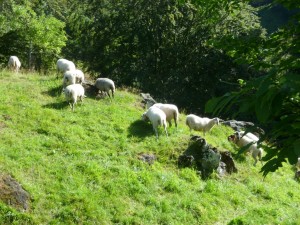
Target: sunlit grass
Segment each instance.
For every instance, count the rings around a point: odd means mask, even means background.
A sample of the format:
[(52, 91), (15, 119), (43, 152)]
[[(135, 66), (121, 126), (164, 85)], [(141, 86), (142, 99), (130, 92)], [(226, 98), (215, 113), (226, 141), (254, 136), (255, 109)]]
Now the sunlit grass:
[[(249, 155), (236, 160), (238, 173), (222, 178), (215, 176), (205, 181), (200, 179), (197, 171), (187, 168), (181, 169), (177, 168), (177, 157), (186, 150), (191, 134), (185, 123), (185, 115), (181, 114), (178, 129), (168, 126), (169, 138), (165, 136), (163, 130), (159, 130), (160, 138), (156, 139), (151, 125), (140, 120), (143, 109), (140, 104), (141, 98), (137, 95), (118, 89), (114, 100), (86, 98), (82, 104), (78, 103), (73, 113), (61, 93), (61, 81), (52, 76), (40, 76), (36, 74), (16, 74), (1, 70), (0, 97), (0, 168), (2, 173), (11, 174), (30, 194), (32, 198), (29, 212), (20, 212), (0, 203), (0, 220), (5, 224), (179, 224), (300, 224), (299, 201), (299, 183), (294, 180), (291, 166), (287, 165), (263, 179), (259, 163), (253, 168), (253, 160)], [(206, 136), (208, 143), (222, 150), (229, 150), (236, 154), (238, 149), (226, 140), (232, 130), (224, 126), (216, 126)], [(154, 154), (157, 158), (151, 166), (137, 158), (140, 153)], [(192, 133), (202, 135), (199, 131)]]

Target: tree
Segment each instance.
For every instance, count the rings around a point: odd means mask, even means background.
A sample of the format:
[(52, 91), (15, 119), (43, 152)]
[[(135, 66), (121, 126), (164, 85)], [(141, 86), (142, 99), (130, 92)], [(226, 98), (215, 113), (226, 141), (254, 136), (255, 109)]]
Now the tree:
[[(299, 77), (300, 67), (299, 55), (300, 49), (300, 41), (299, 36), (300, 32), (300, 28), (299, 24), (300, 14), (298, 10), (292, 18), (289, 24), (280, 30), (274, 33), (265, 41), (258, 44), (257, 46), (247, 53), (246, 62), (259, 73), (264, 75), (242, 83), (245, 85), (239, 91), (228, 93), (222, 97), (216, 98), (209, 101), (206, 105), (206, 111), (218, 114), (231, 111), (233, 106), (236, 110), (235, 116), (242, 114), (255, 116), (257, 119), (257, 125), (266, 129), (266, 132), (261, 141), (266, 140), (267, 144), (265, 147), (267, 154), (263, 159), (268, 162), (261, 169), (265, 177), (270, 172), (277, 170), (287, 159), (290, 164), (295, 164), (300, 154), (300, 75)], [(298, 9), (299, 9), (299, 2), (291, 1), (279, 1), (292, 9)]]
[[(221, 85), (216, 85), (220, 79), (229, 81), (237, 79), (237, 73), (245, 74), (245, 79), (249, 76), (244, 67), (237, 64), (217, 46), (221, 39), (223, 43), (231, 41), (230, 37), (240, 38), (251, 33), (253, 38), (259, 38), (262, 31), (253, 8), (246, 4), (232, 4), (228, 1), (184, 1), (170, 0), (166, 1), (156, 0), (152, 1), (140, 0), (101, 1), (85, 0), (73, 11), (68, 21), (71, 36), (74, 41), (70, 42), (70, 54), (85, 62), (89, 69), (95, 72), (95, 76), (108, 76), (114, 79), (117, 84), (134, 86), (150, 93), (157, 99), (176, 103), (180, 107), (190, 110), (197, 108), (196, 112), (203, 112), (204, 103), (210, 98), (223, 93), (232, 87)], [(239, 9), (243, 9), (243, 18), (237, 13)], [(245, 38), (240, 41), (240, 46), (249, 40)], [(226, 12), (225, 7), (231, 9)]]
[(5, 0), (0, 9), (0, 21), (1, 25), (0, 32), (0, 38), (1, 48), (5, 56), (5, 63), (9, 55), (18, 55), (23, 63), (21, 64), (30, 68), (34, 67), (39, 70), (46, 70), (52, 67), (54, 59), (60, 52), (62, 47), (65, 46), (66, 40), (66, 35), (64, 30), (64, 23), (49, 15), (45, 15), (44, 13), (36, 14), (32, 7), (34, 3), (27, 1), (23, 1)]

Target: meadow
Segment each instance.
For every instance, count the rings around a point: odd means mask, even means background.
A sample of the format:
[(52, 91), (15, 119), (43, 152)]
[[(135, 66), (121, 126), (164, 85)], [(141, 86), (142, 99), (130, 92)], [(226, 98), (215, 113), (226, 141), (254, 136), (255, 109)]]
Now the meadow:
[[(194, 169), (177, 167), (177, 159), (188, 147), (190, 132), (185, 123), (185, 117), (188, 112), (181, 112), (179, 125), (177, 131), (174, 127), (168, 127), (169, 137), (165, 136), (162, 129), (159, 130), (160, 137), (157, 142), (151, 125), (139, 120), (144, 111), (139, 94), (118, 87), (113, 102), (108, 99), (85, 98), (83, 103), (78, 103), (73, 113), (61, 92), (61, 79), (56, 79), (56, 75), (41, 75), (34, 73), (23, 73), (15, 74), (3, 69), (0, 73), (0, 166), (1, 174), (9, 174), (21, 184), (31, 197), (29, 209), (25, 211), (18, 210), (0, 201), (0, 224), (167, 224), (287, 224), (300, 224), (300, 206), (299, 183), (293, 177), (294, 173), (292, 165), (286, 164), (277, 171), (264, 178), (260, 172), (261, 164), (254, 165), (251, 156), (237, 157), (238, 148), (227, 140), (227, 136), (233, 132), (231, 128), (222, 125), (215, 127), (206, 136), (208, 143), (220, 149), (230, 150), (234, 156), (238, 172), (224, 177), (213, 174), (208, 180), (202, 180)], [(157, 158), (152, 166), (138, 159), (141, 153), (154, 154)]]

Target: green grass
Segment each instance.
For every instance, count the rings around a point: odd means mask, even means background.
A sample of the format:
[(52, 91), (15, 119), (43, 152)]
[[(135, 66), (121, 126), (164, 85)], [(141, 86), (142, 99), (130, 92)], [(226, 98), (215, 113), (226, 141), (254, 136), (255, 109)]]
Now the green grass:
[[(186, 116), (181, 113), (178, 131), (174, 127), (168, 128), (169, 138), (165, 137), (162, 129), (158, 130), (161, 136), (157, 142), (151, 125), (141, 121), (140, 117), (144, 110), (140, 104), (141, 98), (137, 95), (118, 88), (113, 103), (106, 99), (98, 99), (86, 98), (82, 104), (77, 104), (73, 113), (61, 94), (61, 81), (52, 76), (40, 76), (36, 74), (15, 74), (5, 71), (0, 71), (0, 167), (1, 173), (10, 174), (30, 193), (32, 199), (29, 212), (20, 212), (0, 202), (0, 224), (7, 224), (217, 224), (300, 224), (300, 206), (299, 183), (294, 180), (292, 167), (286, 164), (278, 171), (269, 175), (263, 181), (259, 162), (257, 167), (252, 167), (253, 159), (249, 156), (236, 160), (239, 173), (220, 178), (214, 174), (211, 179), (205, 181), (200, 179), (196, 171), (188, 168), (181, 169), (177, 168), (177, 157), (187, 149), (190, 133), (184, 122)], [(217, 126), (206, 137), (208, 143), (221, 149), (227, 149), (236, 154), (237, 148), (227, 141), (227, 137), (232, 131), (229, 127)], [(149, 165), (139, 160), (138, 156), (141, 152), (154, 154), (158, 157), (154, 164)]]

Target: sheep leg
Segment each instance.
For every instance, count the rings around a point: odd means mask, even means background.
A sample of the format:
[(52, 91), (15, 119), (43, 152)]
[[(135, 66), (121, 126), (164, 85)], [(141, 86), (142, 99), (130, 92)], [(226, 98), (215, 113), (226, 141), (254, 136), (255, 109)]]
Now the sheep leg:
[(155, 133), (156, 137), (157, 141), (158, 139), (158, 133), (157, 128), (154, 127), (154, 125), (153, 125), (153, 129)]
[(176, 114), (177, 113), (173, 113), (173, 117), (175, 125), (176, 129), (177, 127)]
[(167, 137), (168, 137), (167, 128), (166, 130), (167, 124), (165, 123), (163, 123), (163, 126)]
[(254, 152), (253, 151), (252, 156), (255, 161), (253, 165), (254, 166), (256, 166), (257, 160), (257, 154)]
[(259, 160), (263, 166), (262, 157), (262, 151), (260, 151), (258, 155), (259, 159)]

